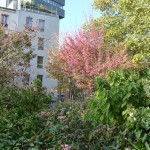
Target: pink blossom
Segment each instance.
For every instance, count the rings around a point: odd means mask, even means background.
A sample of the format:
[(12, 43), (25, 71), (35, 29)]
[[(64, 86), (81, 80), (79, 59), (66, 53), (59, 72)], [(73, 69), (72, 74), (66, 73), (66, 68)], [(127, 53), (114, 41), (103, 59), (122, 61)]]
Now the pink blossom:
[(94, 85), (94, 80), (96, 76), (103, 76), (106, 74), (107, 70), (113, 70), (129, 62), (126, 53), (126, 48), (123, 46), (121, 46), (117, 49), (109, 44), (105, 45), (103, 43), (103, 38), (104, 36), (103, 31), (97, 30), (93, 27), (92, 26), (88, 32), (87, 32), (83, 30), (79, 30), (73, 35), (71, 35), (67, 34), (60, 48), (60, 61), (61, 61), (63, 65), (61, 69), (63, 73), (73, 78), (75, 82), (76, 86), (88, 89), (90, 88), (92, 89)]
[(58, 116), (58, 119), (65, 119), (67, 117), (65, 116)]

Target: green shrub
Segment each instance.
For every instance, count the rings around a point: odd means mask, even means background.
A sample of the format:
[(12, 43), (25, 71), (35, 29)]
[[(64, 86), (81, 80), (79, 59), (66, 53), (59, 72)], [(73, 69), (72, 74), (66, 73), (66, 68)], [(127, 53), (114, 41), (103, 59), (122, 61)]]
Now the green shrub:
[(134, 70), (124, 70), (120, 69), (116, 71), (110, 71), (108, 75), (107, 79), (99, 78), (96, 79), (96, 91), (93, 98), (89, 99), (87, 104), (88, 106), (88, 110), (85, 116), (86, 119), (92, 121), (95, 126), (100, 124), (113, 125), (122, 125), (126, 119), (124, 118), (122, 114), (126, 109), (133, 108), (146, 107), (150, 105), (150, 100), (146, 93), (144, 89), (143, 83), (143, 79), (145, 79), (150, 80), (150, 75), (149, 70), (145, 69), (141, 70), (136, 69)]
[(41, 84), (39, 80), (36, 80), (32, 83), (34, 84), (30, 87), (21, 88), (17, 87), (6, 87), (0, 90), (0, 103), (1, 109), (11, 109), (15, 108), (17, 112), (18, 109), (18, 113), (22, 114), (24, 112), (31, 113), (35, 111), (37, 112), (41, 109), (42, 109), (45, 103), (47, 103), (51, 100), (51, 96), (46, 94), (46, 93), (41, 86)]
[(39, 114), (40, 111), (44, 108), (44, 104), (49, 102), (51, 100), (51, 96), (46, 94), (46, 93), (41, 86), (40, 80), (36, 80), (31, 87), (22, 88), (16, 87), (5, 87), (2, 89), (0, 89), (0, 149), (4, 150), (13, 149), (30, 149), (33, 147), (41, 148), (42, 149), (47, 144), (44, 144), (48, 136), (46, 132), (43, 131), (47, 130), (45, 128), (45, 122), (46, 122)]
[(123, 132), (121, 133), (120, 134), (121, 144), (125, 146), (128, 142), (128, 145), (130, 145), (134, 148), (138, 150), (149, 150), (150, 148), (150, 108), (148, 107), (141, 107), (137, 109), (133, 108), (130, 108), (126, 109), (123, 113), (123, 115), (126, 119), (125, 124), (125, 128)]
[(106, 79), (100, 78), (96, 78), (96, 91), (93, 97), (87, 103), (87, 109), (84, 115), (84, 120), (92, 122), (93, 126), (104, 125), (111, 129), (118, 128), (117, 135), (118, 136), (114, 137), (114, 131), (111, 136), (109, 133), (110, 138), (115, 138), (114, 142), (111, 146), (117, 149), (131, 149), (133, 148), (139, 150), (148, 150), (150, 143), (150, 119), (149, 121), (150, 115), (150, 107), (149, 109), (150, 103), (149, 91), (150, 83), (150, 71), (147, 69), (135, 69), (133, 70), (119, 69), (116, 71), (110, 71)]
[(20, 115), (16, 113), (16, 110), (11, 110), (13, 111), (9, 111), (1, 112), (0, 119), (0, 149), (6, 150), (9, 149), (28, 149), (33, 146), (29, 146), (32, 144), (37, 140), (39, 136), (42, 132), (44, 128), (43, 121), (38, 115), (34, 114), (31, 115), (27, 114), (21, 117), (20, 116)]

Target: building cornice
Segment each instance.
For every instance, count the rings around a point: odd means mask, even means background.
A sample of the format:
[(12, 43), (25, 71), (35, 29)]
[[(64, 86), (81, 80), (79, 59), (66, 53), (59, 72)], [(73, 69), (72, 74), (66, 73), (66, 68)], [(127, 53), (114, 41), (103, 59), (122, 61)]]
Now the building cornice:
[(16, 9), (12, 9), (4, 7), (0, 7), (0, 10), (3, 10), (11, 12), (16, 12)]

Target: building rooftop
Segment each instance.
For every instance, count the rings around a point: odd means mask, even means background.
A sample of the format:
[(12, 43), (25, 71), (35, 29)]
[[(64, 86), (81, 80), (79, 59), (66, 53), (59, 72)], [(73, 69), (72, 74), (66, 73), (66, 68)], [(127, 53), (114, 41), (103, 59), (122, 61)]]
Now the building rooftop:
[(65, 0), (33, 0), (33, 4), (36, 6), (40, 6), (46, 8), (44, 9), (51, 11), (49, 12), (53, 12), (56, 11), (58, 16), (59, 16), (60, 20), (61, 19), (65, 17), (65, 12), (63, 8), (63, 7), (65, 4)]

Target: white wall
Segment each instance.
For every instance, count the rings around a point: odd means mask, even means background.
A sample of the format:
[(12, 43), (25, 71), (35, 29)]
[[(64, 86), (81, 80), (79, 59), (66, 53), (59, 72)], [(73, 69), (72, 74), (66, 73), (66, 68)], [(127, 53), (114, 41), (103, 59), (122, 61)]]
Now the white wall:
[[(45, 68), (48, 56), (48, 50), (50, 46), (51, 41), (50, 40), (53, 35), (56, 34), (58, 35), (59, 33), (59, 18), (46, 15), (38, 14), (39, 13), (34, 13), (23, 11), (19, 11), (19, 30), (21, 30), (26, 23), (26, 17), (32, 17), (33, 22), (32, 23), (33, 27), (37, 28), (38, 26), (38, 20), (41, 19), (45, 20), (45, 25), (44, 32), (38, 31), (36, 34), (36, 36), (32, 43), (32, 47), (34, 48), (34, 52), (37, 56), (41, 56), (44, 57), (44, 68), (37, 68), (37, 57), (33, 58), (30, 62), (31, 66), (29, 70), (29, 72), (31, 75), (31, 81), (37, 78), (37, 75), (43, 75), (43, 86), (46, 87), (48, 92), (49, 92), (54, 88), (56, 87), (57, 83), (57, 81), (52, 79), (48, 78), (47, 77), (46, 69)], [(45, 39), (44, 48), (44, 50), (38, 50), (38, 37), (41, 37)]]
[(0, 7), (6, 7), (6, 0), (0, 0)]

